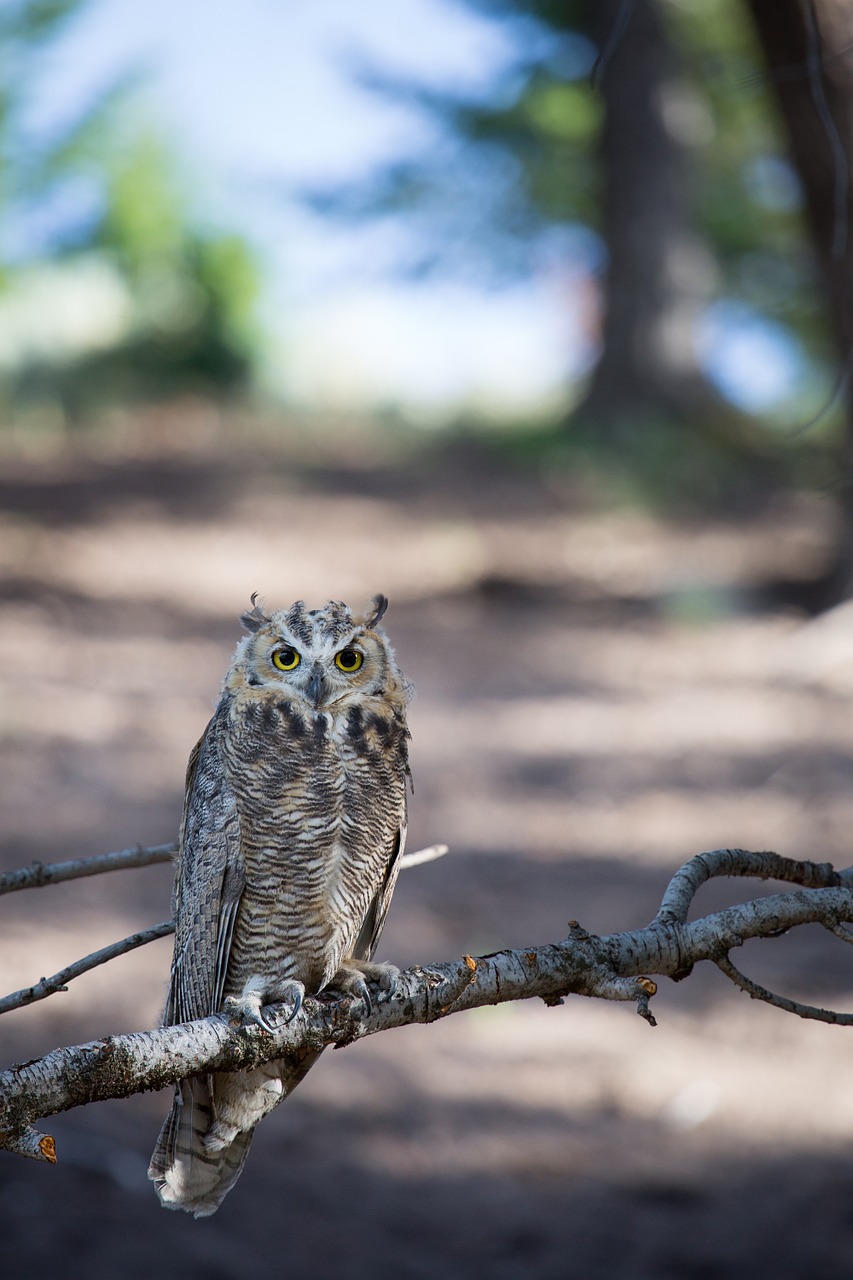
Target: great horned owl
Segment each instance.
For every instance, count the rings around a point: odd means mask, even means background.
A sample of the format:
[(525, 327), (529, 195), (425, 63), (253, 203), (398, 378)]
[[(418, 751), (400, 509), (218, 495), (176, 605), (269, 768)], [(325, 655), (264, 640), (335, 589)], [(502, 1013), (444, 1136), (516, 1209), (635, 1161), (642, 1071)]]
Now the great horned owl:
[[(370, 1000), (366, 980), (393, 987), (396, 969), (370, 963), (388, 910), (404, 846), (408, 765), (405, 708), (411, 692), (379, 623), (388, 603), (379, 595), (360, 616), (338, 601), (310, 611), (301, 601), (268, 617), (256, 603), (241, 619), (250, 633), (240, 642), (224, 680), (220, 704), (189, 760), (174, 896), (176, 938), (164, 1026), (197, 1019), (226, 1009), (244, 1021), (266, 1025), (262, 1006), (283, 1001), (295, 1017), (304, 997), (330, 987)], [(163, 1204), (202, 1216), (213, 1213), (242, 1170), (255, 1124), (295, 1088), (317, 1057), (316, 1052), (297, 1062), (281, 1060), (247, 1072), (217, 1074), (180, 1083), (148, 1170)]]

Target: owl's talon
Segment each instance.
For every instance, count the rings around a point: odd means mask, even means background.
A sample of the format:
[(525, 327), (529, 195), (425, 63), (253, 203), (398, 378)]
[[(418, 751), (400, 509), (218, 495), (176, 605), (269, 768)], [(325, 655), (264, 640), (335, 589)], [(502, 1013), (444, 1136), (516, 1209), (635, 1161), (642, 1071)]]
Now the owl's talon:
[(284, 1025), (289, 1025), (297, 1016), (302, 1008), (304, 997), (304, 984), (296, 982), (290, 984), (284, 1000), (292, 1000), (293, 1006), (291, 1010), (284, 1019)]
[(365, 1007), (365, 1016), (369, 1017), (373, 1010), (373, 1001), (368, 985), (368, 981), (379, 988), (377, 1000), (381, 1002), (393, 996), (398, 990), (400, 971), (396, 966), (389, 964), (377, 964), (367, 961), (347, 960), (338, 970), (328, 985), (344, 994), (363, 1000)]
[(398, 992), (401, 970), (396, 966), (389, 963), (378, 964), (366, 962), (360, 966), (366, 978), (377, 985), (379, 989), (378, 999), (380, 1003), (393, 997)]
[(386, 981), (380, 983), (379, 1002), (390, 999), (398, 993), (399, 985), (400, 971), (395, 966), (387, 965), (382, 967), (389, 971)]
[(224, 1001), (224, 1009), (228, 1017), (229, 1024), (239, 1028), (246, 1028), (250, 1026), (257, 1026), (270, 1035), (274, 1032), (274, 1028), (265, 1018), (262, 1012), (260, 998), (255, 992), (241, 997), (227, 997)]
[(363, 983), (363, 990), (360, 992), (365, 1006), (365, 1016), (370, 1017), (373, 1011), (373, 1002), (367, 983)]
[(369, 989), (363, 977), (359, 975), (349, 980), (346, 994), (357, 1000), (361, 999), (365, 1006), (365, 1016), (369, 1017), (373, 1009), (373, 1004)]

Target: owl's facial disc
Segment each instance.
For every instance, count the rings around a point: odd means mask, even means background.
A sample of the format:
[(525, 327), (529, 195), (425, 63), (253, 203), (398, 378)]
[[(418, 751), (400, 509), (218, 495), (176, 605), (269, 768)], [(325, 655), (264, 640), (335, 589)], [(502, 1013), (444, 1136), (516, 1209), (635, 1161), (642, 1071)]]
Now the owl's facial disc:
[(249, 651), (250, 684), (271, 684), (286, 689), (288, 695), (303, 701), (315, 711), (341, 710), (354, 696), (363, 696), (367, 688), (375, 695), (384, 684), (386, 668), (382, 650), (375, 636), (360, 623), (351, 628), (340, 627), (330, 631), (315, 625), (311, 630), (294, 628), (276, 616), (272, 623), (259, 629), (251, 640)]

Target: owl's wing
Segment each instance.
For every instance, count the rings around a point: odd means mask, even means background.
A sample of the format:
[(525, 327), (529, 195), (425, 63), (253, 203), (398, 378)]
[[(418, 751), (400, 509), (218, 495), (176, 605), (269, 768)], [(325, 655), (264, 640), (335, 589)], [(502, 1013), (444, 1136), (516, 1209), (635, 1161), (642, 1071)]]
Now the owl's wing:
[(236, 913), (245, 882), (236, 799), (226, 778), (218, 747), (221, 728), (216, 714), (192, 754), (188, 766), (185, 805), (176, 875), (175, 899), (176, 939), (165, 1021), (167, 1025), (205, 1017), (220, 1009)]
[(387, 866), (380, 887), (370, 904), (360, 931), (352, 951), (353, 959), (370, 960), (375, 952), (385, 921), (393, 893), (405, 844), (407, 828), (404, 819), (391, 837)]

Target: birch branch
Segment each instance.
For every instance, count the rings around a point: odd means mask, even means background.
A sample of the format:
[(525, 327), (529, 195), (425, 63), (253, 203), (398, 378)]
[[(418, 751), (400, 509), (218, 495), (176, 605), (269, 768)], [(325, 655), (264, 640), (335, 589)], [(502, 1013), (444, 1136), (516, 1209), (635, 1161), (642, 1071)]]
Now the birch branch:
[(752, 997), (805, 1019), (811, 1019), (842, 1026), (853, 1026), (853, 1014), (819, 1008), (773, 993), (739, 971), (727, 957), (719, 957), (715, 962), (718, 968), (737, 986)]
[(170, 861), (178, 849), (175, 843), (144, 847), (140, 845), (119, 851), (72, 860), (47, 864), (37, 861), (28, 866), (0, 874), (0, 895), (26, 888), (35, 888), (114, 870), (145, 866)]
[(0, 998), (0, 1014), (28, 1005), (56, 993), (67, 991), (67, 982), (119, 956), (157, 939), (174, 933), (175, 927), (173, 921), (167, 921), (136, 933), (74, 962), (49, 978), (43, 977), (34, 985)]
[[(749, 939), (774, 937), (798, 925), (818, 922), (830, 930), (853, 920), (853, 893), (848, 872), (837, 873), (827, 864), (797, 863), (771, 855), (721, 849), (692, 860), (674, 876), (657, 917), (643, 929), (597, 937), (572, 921), (568, 938), (560, 943), (411, 969), (402, 974), (396, 993), (375, 1003), (369, 1014), (361, 1000), (322, 997), (307, 1000), (297, 1019), (269, 1034), (254, 1027), (232, 1026), (222, 1014), (192, 1023), (124, 1035), (57, 1050), (43, 1058), (0, 1073), (0, 1146), (42, 1159), (52, 1158), (52, 1140), (35, 1129), (38, 1120), (80, 1105), (171, 1085), (186, 1077), (207, 1072), (244, 1070), (282, 1056), (341, 1046), (392, 1027), (431, 1022), (464, 1010), (537, 996), (552, 1006), (571, 994), (635, 1003), (639, 1014), (655, 1025), (647, 1005), (658, 989), (650, 974), (681, 978), (701, 959), (718, 963)], [(740, 904), (690, 922), (685, 918), (698, 886), (716, 874), (766, 875), (814, 885)], [(273, 1007), (268, 1015), (275, 1024), (285, 1010)], [(782, 1006), (800, 1012), (794, 1001)]]

